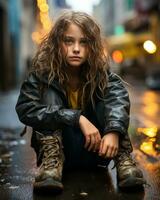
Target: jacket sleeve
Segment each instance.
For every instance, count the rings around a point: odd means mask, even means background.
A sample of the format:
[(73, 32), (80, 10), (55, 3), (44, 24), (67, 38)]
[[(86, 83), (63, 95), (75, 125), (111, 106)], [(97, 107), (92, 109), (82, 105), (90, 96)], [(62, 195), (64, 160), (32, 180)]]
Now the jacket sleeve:
[(63, 106), (61, 102), (56, 101), (56, 103), (47, 105), (42, 103), (41, 98), (41, 96), (39, 90), (40, 79), (39, 78), (35, 73), (31, 73), (28, 77), (24, 82), (20, 90), (20, 94), (16, 105), (16, 110), (20, 121), (26, 125), (30, 126), (33, 128), (40, 130), (55, 130), (60, 128), (64, 125), (71, 125), (73, 126), (78, 124), (81, 111), (79, 110), (67, 109)]
[(122, 79), (114, 73), (113, 73), (109, 71), (108, 74), (108, 87), (105, 94), (104, 103), (105, 123), (104, 134), (114, 131), (119, 133), (123, 135), (127, 133), (129, 124), (130, 103), (129, 96), (129, 95), (126, 89), (123, 84)]

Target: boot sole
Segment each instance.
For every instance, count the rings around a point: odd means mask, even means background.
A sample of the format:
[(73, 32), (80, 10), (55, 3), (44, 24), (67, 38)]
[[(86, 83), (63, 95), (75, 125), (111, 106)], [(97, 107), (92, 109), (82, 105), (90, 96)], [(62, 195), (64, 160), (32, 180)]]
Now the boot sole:
[(35, 182), (33, 186), (34, 187), (34, 191), (37, 192), (48, 192), (59, 193), (63, 191), (63, 184), (57, 181), (52, 179), (53, 178), (48, 178), (42, 181), (36, 182)]
[(140, 187), (138, 188), (143, 187), (144, 182), (145, 181), (141, 179), (143, 178), (126, 178), (128, 179), (123, 180), (118, 183), (119, 188), (133, 188), (133, 187), (137, 188)]

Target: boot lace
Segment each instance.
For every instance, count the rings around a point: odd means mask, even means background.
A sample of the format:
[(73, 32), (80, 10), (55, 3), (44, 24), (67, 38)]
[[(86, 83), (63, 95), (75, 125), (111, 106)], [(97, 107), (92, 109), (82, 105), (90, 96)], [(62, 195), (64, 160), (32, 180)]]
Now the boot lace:
[(50, 170), (48, 169), (58, 168), (59, 165), (60, 147), (59, 148), (60, 143), (57, 137), (47, 136), (48, 137), (41, 138), (42, 146), (42, 150), (43, 154), (42, 163), (41, 167), (45, 167), (43, 168)]
[(123, 154), (118, 157), (118, 155), (114, 160), (114, 166), (111, 168), (113, 169), (118, 166), (118, 167), (125, 166), (123, 165), (128, 166), (136, 166), (136, 162), (132, 159), (130, 155), (128, 154), (123, 153)]

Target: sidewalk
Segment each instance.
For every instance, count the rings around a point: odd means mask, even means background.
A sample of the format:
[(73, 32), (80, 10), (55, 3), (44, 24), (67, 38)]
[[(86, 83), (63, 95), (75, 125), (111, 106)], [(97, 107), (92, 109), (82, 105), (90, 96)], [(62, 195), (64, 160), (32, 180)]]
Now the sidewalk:
[(19, 92), (18, 88), (17, 90), (13, 90), (8, 92), (0, 92), (0, 128), (7, 129), (18, 129), (23, 127), (23, 125), (19, 120), (15, 110), (15, 107), (19, 93)]

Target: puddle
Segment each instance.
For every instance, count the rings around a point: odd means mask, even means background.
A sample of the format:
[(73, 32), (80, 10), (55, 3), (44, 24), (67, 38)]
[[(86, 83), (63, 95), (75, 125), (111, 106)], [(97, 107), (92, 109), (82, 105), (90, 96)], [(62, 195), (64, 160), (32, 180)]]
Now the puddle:
[(157, 127), (137, 127), (139, 128), (132, 129), (131, 139), (133, 144), (135, 147), (135, 149), (139, 149), (142, 152), (147, 156), (155, 158), (155, 159), (160, 161), (160, 129)]

